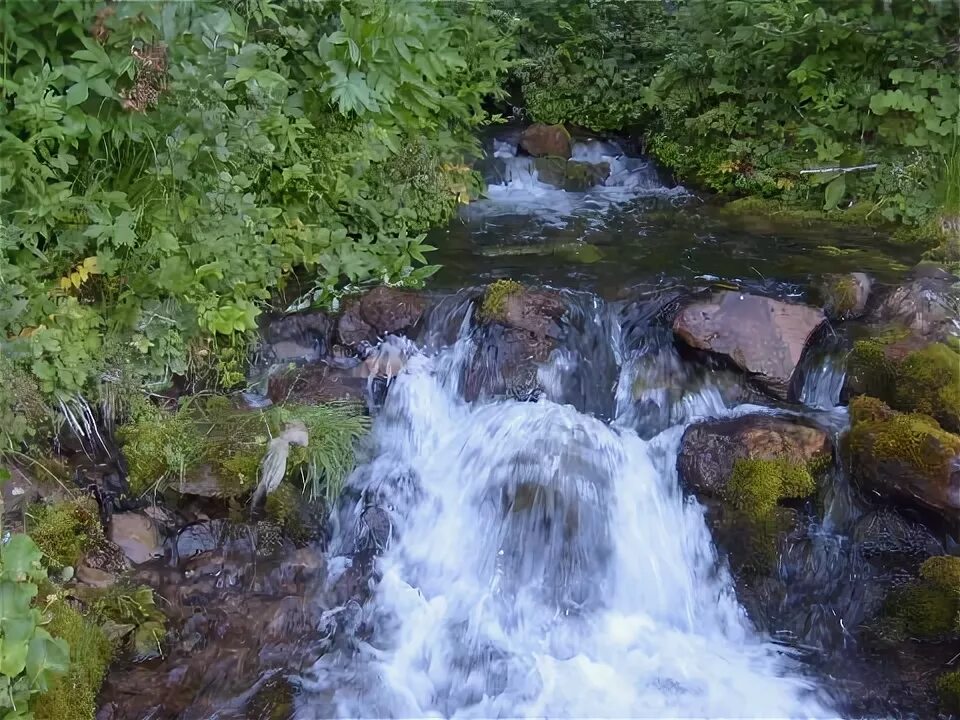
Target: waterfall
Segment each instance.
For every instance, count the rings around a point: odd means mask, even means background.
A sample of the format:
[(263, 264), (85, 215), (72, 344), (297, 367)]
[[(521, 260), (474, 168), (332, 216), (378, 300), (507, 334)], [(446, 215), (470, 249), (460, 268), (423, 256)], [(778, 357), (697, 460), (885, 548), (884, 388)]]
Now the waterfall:
[[(356, 526), (374, 504), (390, 517), (390, 540), (370, 576), (371, 595), (341, 638), (304, 675), (296, 717), (484, 717), (810, 718), (829, 715), (791, 653), (757, 632), (736, 600), (732, 580), (717, 558), (701, 505), (681, 491), (675, 465), (684, 424), (699, 416), (729, 411), (716, 388), (705, 387), (669, 401), (678, 405), (655, 418), (656, 428), (638, 435), (644, 418), (630, 414), (626, 391), (646, 361), (641, 354), (625, 352), (616, 327), (594, 304), (585, 321), (597, 324), (591, 340), (556, 349), (545, 378), (593, 368), (591, 352), (621, 359), (620, 380), (597, 382), (590, 391), (611, 396), (597, 407), (616, 407), (611, 423), (585, 411), (583, 387), (558, 381), (536, 402), (505, 400), (467, 403), (458, 382), (474, 347), (470, 319), (459, 304), (445, 325), (459, 327), (458, 339), (446, 347), (433, 346), (443, 333), (428, 327), (431, 349), (412, 356), (393, 383), (374, 426), (371, 458), (350, 479), (356, 503), (343, 509), (336, 548), (345, 558), (333, 564), (338, 574), (357, 560), (346, 557), (356, 545)], [(669, 358), (652, 362), (654, 374), (670, 364)], [(609, 346), (596, 350), (597, 339), (606, 337)]]

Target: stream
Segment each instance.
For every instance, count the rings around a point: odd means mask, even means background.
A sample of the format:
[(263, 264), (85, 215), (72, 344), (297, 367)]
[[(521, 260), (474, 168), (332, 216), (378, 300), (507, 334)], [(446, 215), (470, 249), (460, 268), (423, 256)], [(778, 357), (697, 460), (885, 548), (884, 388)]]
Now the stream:
[[(876, 574), (850, 539), (865, 512), (838, 464), (820, 512), (809, 513), (780, 559), (775, 581), (742, 593), (711, 534), (705, 507), (682, 488), (676, 464), (683, 430), (698, 419), (762, 414), (804, 418), (837, 439), (849, 423), (841, 398), (848, 331), (828, 331), (801, 363), (797, 404), (761, 397), (731, 370), (698, 368), (679, 353), (663, 314), (694, 291), (727, 286), (803, 302), (817, 273), (863, 271), (881, 282), (896, 282), (918, 258), (866, 230), (782, 223), (773, 218), (733, 216), (669, 182), (643, 158), (630, 158), (608, 140), (575, 144), (572, 158), (611, 166), (606, 184), (576, 193), (542, 182), (530, 157), (518, 157), (508, 137), (490, 142), (488, 197), (466, 206), (458, 219), (432, 236), (442, 270), (430, 283), (432, 305), (414, 334), (387, 337), (379, 352), (399, 360), (385, 387), (370, 387), (374, 426), (331, 523), (331, 537), (312, 574), (278, 593), (297, 598), (299, 625), (275, 614), (264, 633), (254, 665), (269, 656), (274, 667), (248, 692), (231, 687), (225, 649), (206, 665), (201, 702), (170, 718), (269, 718), (557, 717), (730, 718), (928, 717), (929, 708), (904, 697), (899, 707), (877, 688), (899, 671), (862, 652), (852, 631), (877, 605)], [(556, 290), (567, 308), (547, 361), (538, 363), (528, 391), (504, 393), (505, 371), (485, 350), (491, 338), (478, 326), (475, 288), (502, 277)], [(255, 713), (247, 700), (279, 672), (294, 689), (291, 696)], [(249, 583), (262, 592), (269, 582)]]

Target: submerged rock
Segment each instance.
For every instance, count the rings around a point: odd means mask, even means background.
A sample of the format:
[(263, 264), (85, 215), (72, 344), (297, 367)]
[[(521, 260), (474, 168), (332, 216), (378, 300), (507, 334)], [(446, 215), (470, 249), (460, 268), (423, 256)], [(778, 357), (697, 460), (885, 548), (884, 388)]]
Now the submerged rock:
[(719, 293), (709, 300), (691, 304), (683, 308), (675, 318), (673, 326), (675, 335), (690, 347), (722, 356), (744, 371), (771, 395), (786, 400), (791, 394), (791, 383), (801, 357), (816, 330), (826, 321), (825, 315), (818, 309), (759, 296), (728, 291)]
[(561, 125), (548, 125), (541, 123), (535, 123), (524, 130), (520, 138), (519, 144), (522, 149), (529, 154), (536, 157), (545, 156), (552, 156), (569, 159), (571, 155), (571, 137), (568, 131)]
[(864, 490), (889, 498), (908, 501), (938, 512), (949, 520), (955, 520), (960, 509), (960, 436), (944, 431), (932, 417), (921, 414), (907, 414), (894, 411), (882, 401), (863, 395), (850, 403), (851, 427), (848, 441), (852, 462), (853, 477)]
[(819, 284), (819, 290), (823, 300), (825, 313), (832, 320), (848, 320), (861, 317), (865, 313), (872, 286), (872, 282), (869, 276), (861, 272), (853, 272), (845, 274), (829, 274), (823, 277)]
[(594, 186), (602, 185), (610, 173), (610, 165), (606, 162), (597, 163), (569, 160), (557, 157), (542, 157), (535, 160), (534, 165), (537, 171), (537, 177), (542, 182), (569, 192), (583, 192)]

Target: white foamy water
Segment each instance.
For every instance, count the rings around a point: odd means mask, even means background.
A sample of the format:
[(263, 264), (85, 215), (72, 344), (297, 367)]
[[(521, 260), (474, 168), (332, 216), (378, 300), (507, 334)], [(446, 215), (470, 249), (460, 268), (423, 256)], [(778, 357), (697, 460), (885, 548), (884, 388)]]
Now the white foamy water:
[[(466, 336), (434, 357), (414, 356), (396, 380), (374, 427), (375, 459), (357, 471), (352, 481), (389, 508), (394, 524), (392, 544), (377, 562), (381, 577), (364, 609), (365, 639), (323, 655), (303, 680), (305, 691), (296, 718), (332, 717), (810, 718), (828, 716), (788, 656), (754, 631), (735, 597), (730, 577), (720, 568), (700, 505), (682, 495), (674, 466), (683, 426), (677, 424), (645, 442), (631, 429), (610, 425), (553, 401), (466, 404), (459, 395), (457, 378), (472, 341)], [(685, 398), (684, 418), (718, 411), (719, 400), (710, 392)]]
[(574, 143), (571, 149), (571, 159), (575, 161), (609, 164), (610, 172), (603, 182), (583, 192), (568, 192), (540, 180), (533, 157), (517, 156), (517, 146), (504, 141), (495, 140), (493, 156), (501, 160), (503, 167), (501, 182), (490, 182), (487, 189), (487, 198), (473, 202), (464, 210), (467, 217), (474, 218), (518, 214), (531, 215), (550, 225), (563, 226), (571, 217), (600, 213), (614, 206), (638, 197), (647, 196), (679, 197), (686, 194), (686, 190), (680, 186), (669, 188), (662, 183), (652, 163), (642, 158), (627, 157), (616, 144), (596, 141)]

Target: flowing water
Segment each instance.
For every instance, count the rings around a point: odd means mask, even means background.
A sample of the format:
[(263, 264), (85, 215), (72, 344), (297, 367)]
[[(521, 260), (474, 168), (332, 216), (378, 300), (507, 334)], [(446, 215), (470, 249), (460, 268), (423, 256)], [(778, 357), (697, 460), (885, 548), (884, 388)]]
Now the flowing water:
[[(822, 717), (830, 714), (790, 653), (754, 631), (738, 603), (729, 576), (720, 566), (699, 504), (681, 494), (675, 467), (682, 422), (642, 439), (629, 412), (621, 412), (609, 423), (555, 400), (465, 403), (459, 388), (465, 362), (474, 350), (469, 321), (452, 347), (415, 354), (395, 382), (375, 426), (374, 459), (354, 476), (364, 498), (347, 512), (344, 537), (350, 539), (369, 502), (389, 508), (394, 533), (377, 569), (381, 577), (363, 612), (370, 635), (347, 649), (324, 655), (304, 678), (305, 693), (299, 717), (713, 717)], [(684, 419), (726, 412), (719, 386), (697, 390), (677, 402)], [(589, 391), (615, 400), (619, 383), (603, 386), (603, 372)], [(612, 337), (614, 354), (627, 352), (619, 337)], [(580, 355), (576, 363), (589, 363), (595, 357)], [(625, 363), (627, 375), (641, 365)]]
[[(734, 373), (693, 364), (679, 355), (664, 316), (688, 295), (719, 284), (807, 300), (811, 277), (823, 271), (866, 270), (881, 282), (898, 278), (911, 259), (873, 234), (728, 216), (664, 179), (654, 166), (607, 141), (575, 144), (574, 159), (609, 165), (602, 185), (571, 193), (542, 182), (531, 159), (517, 156), (515, 137), (491, 142), (488, 197), (467, 207), (459, 220), (434, 235), (442, 270), (433, 307), (414, 338), (387, 337), (379, 351), (392, 369), (386, 392), (371, 380), (375, 424), (336, 515), (319, 585), (300, 607), (297, 624), (280, 615), (270, 623), (260, 659), (286, 657), (285, 671), (298, 690), (283, 717), (307, 720), (331, 717), (816, 718), (864, 716), (924, 716), (849, 699), (868, 696), (880, 677), (861, 662), (850, 631), (877, 606), (872, 571), (850, 540), (852, 526), (865, 511), (838, 467), (834, 484), (783, 552), (775, 579), (754, 592), (736, 586), (710, 535), (704, 506), (682, 491), (675, 464), (683, 429), (699, 418), (758, 412), (800, 414), (836, 435), (848, 425), (841, 405), (847, 337), (829, 334), (802, 360), (799, 405), (778, 404), (754, 394)], [(556, 348), (535, 372), (539, 393), (516, 400), (498, 391), (503, 368), (493, 367), (489, 336), (473, 315), (479, 285), (501, 276), (559, 289), (567, 307)], [(237, 710), (271, 675), (237, 697), (220, 668), (216, 679), (196, 678), (206, 703), (176, 717), (254, 717)], [(230, 700), (217, 701), (216, 684)]]
[[(355, 552), (371, 509), (387, 512), (389, 529), (377, 546), (369, 600), (336, 620), (349, 631), (300, 678), (303, 690), (296, 717), (570, 717), (797, 718), (838, 716), (834, 701), (789, 644), (775, 643), (748, 618), (708, 531), (702, 505), (681, 491), (675, 463), (683, 427), (698, 418), (777, 410), (746, 404), (739, 379), (720, 372), (697, 373), (677, 355), (669, 332), (655, 322), (659, 311), (691, 287), (715, 283), (731, 263), (709, 261), (724, 252), (723, 224), (715, 219), (700, 226), (708, 241), (694, 233), (672, 251), (677, 257), (651, 266), (650, 245), (664, 242), (661, 231), (682, 236), (701, 209), (683, 188), (666, 188), (651, 165), (598, 142), (575, 146), (573, 158), (610, 163), (608, 184), (576, 194), (541, 183), (531, 159), (517, 156), (511, 143), (495, 144), (502, 179), (443, 238), (448, 269), (439, 284), (464, 285), (458, 262), (472, 279), (517, 274), (581, 289), (565, 293), (568, 313), (562, 342), (537, 372), (544, 391), (537, 402), (486, 398), (465, 401), (464, 376), (482, 341), (463, 292), (439, 304), (416, 343), (392, 340), (409, 357), (375, 421), (370, 460), (352, 476), (353, 501), (341, 512), (332, 583), (358, 558)], [(847, 422), (839, 401), (844, 375), (842, 347), (829, 344), (805, 363), (801, 400), (824, 427), (841, 430)], [(844, 644), (843, 618), (831, 610), (831, 590), (812, 591), (792, 639)], [(837, 541), (822, 529), (798, 563), (848, 568), (849, 558), (836, 562)], [(768, 281), (759, 270), (750, 282), (800, 296), (794, 269)], [(760, 233), (731, 244), (757, 254), (769, 239)], [(577, 252), (598, 243), (604, 248), (584, 264)], [(714, 246), (696, 263), (691, 250)]]

